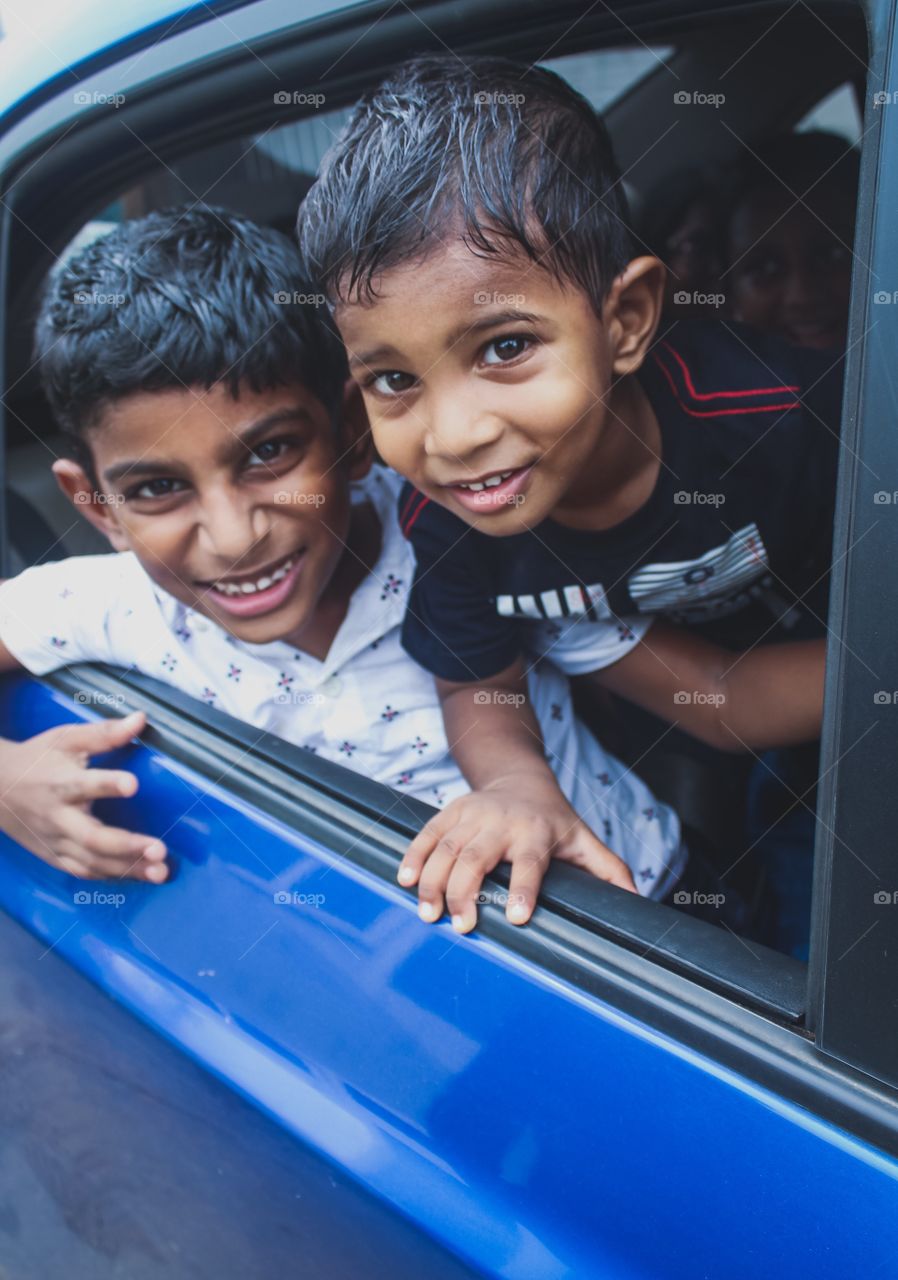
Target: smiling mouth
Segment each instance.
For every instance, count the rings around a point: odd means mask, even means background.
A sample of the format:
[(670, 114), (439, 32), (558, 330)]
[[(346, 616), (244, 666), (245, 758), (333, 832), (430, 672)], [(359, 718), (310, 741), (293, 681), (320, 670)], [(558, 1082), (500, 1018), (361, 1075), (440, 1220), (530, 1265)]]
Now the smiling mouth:
[(485, 489), (495, 487), (508, 479), (514, 472), (512, 470), (496, 473), (485, 478), (482, 481), (458, 482), (457, 487), (474, 492), (479, 492)]
[(486, 515), (500, 512), (513, 505), (517, 506), (525, 501), (525, 494), (535, 462), (522, 467), (484, 474), (476, 479), (456, 482), (442, 487), (452, 493), (456, 502), (475, 515)]
[(516, 474), (526, 472), (530, 465), (488, 473), (475, 480), (450, 482), (442, 487), (461, 489), (472, 492), (482, 492), (483, 490), (497, 487)]
[(227, 577), (201, 583), (202, 588), (229, 596), (252, 595), (269, 589), (287, 576), (299, 557), (300, 552), (295, 552), (253, 574)]

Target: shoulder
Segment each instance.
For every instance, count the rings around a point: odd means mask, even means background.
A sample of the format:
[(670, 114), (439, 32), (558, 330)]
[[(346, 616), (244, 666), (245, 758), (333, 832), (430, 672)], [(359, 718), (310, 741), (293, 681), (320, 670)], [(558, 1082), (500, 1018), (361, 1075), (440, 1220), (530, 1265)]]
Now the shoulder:
[(68, 588), (69, 593), (89, 594), (93, 597), (112, 595), (111, 603), (124, 591), (140, 591), (149, 583), (149, 579), (132, 552), (120, 553), (111, 552), (80, 556), (73, 556), (28, 567), (4, 583), (5, 587), (18, 586), (22, 588), (42, 592)]
[(485, 537), (464, 521), (430, 498), (406, 481), (401, 488), (398, 503), (399, 522), (404, 537), (410, 541), (418, 555), (430, 551), (442, 554), (445, 550), (458, 547), (467, 555), (471, 554), (475, 546), (480, 546)]
[(655, 344), (650, 359), (679, 405), (691, 418), (706, 419), (777, 413), (799, 406), (806, 379), (812, 374), (798, 349), (736, 323), (707, 320), (693, 320), (679, 323)]

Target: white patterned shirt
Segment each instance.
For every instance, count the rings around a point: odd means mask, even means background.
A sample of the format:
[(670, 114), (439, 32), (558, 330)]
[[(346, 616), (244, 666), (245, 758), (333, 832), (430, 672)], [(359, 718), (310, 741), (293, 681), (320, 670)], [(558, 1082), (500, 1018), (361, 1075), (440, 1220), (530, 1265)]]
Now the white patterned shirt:
[[(382, 525), (382, 547), (375, 566), (355, 591), (326, 659), (320, 660), (282, 641), (248, 644), (168, 594), (150, 578), (132, 552), (79, 556), (32, 567), (0, 586), (0, 639), (22, 666), (37, 675), (77, 662), (103, 662), (137, 670), (166, 682), (209, 705), (438, 808), (470, 790), (449, 751), (434, 679), (401, 649), (400, 630), (414, 569), (413, 551), (401, 533), (395, 513), (401, 478), (377, 465), (364, 480), (353, 485), (353, 501), (370, 501)], [(662, 898), (678, 879), (685, 861), (678, 817), (600, 745), (574, 715), (567, 678), (543, 658), (529, 675), (529, 693), (543, 733), (546, 755), (568, 800), (599, 837), (628, 863), (641, 894)], [(619, 656), (620, 642), (615, 632), (614, 653)]]

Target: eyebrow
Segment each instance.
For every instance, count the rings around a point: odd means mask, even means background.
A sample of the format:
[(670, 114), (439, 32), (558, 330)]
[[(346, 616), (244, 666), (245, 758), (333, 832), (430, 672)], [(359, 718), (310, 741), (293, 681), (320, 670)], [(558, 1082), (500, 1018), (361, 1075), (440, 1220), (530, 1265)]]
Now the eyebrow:
[[(299, 406), (273, 412), (256, 421), (239, 433), (234, 433), (234, 440), (226, 452), (235, 454), (250, 447), (261, 437), (274, 427), (282, 424), (303, 422), (310, 425), (313, 420), (308, 410)], [(182, 469), (182, 463), (174, 459), (144, 457), (131, 460), (123, 460), (112, 465), (103, 472), (106, 483), (111, 485), (125, 477), (176, 473)]]
[[(454, 347), (461, 339), (470, 334), (475, 334), (507, 323), (522, 322), (537, 324), (545, 319), (540, 315), (516, 309), (505, 309), (482, 316), (472, 323), (462, 323), (446, 335), (446, 343), (447, 349)], [(359, 353), (347, 352), (350, 369), (359, 366), (368, 367), (391, 358), (403, 359), (401, 353), (390, 344), (382, 344)]]

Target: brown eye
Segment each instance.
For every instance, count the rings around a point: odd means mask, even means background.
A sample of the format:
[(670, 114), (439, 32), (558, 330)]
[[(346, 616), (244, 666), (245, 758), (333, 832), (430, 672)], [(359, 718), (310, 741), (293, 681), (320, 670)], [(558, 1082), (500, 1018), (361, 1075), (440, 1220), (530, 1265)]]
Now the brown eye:
[(398, 395), (410, 389), (416, 381), (412, 375), (399, 371), (388, 371), (377, 375), (367, 384), (379, 393), (385, 395)]
[(145, 499), (164, 498), (178, 491), (175, 486), (184, 483), (170, 477), (158, 477), (144, 482), (136, 486), (125, 495), (127, 499)]
[[(493, 365), (511, 361), (523, 353), (529, 345), (529, 341), (524, 335), (509, 335), (495, 339), (484, 350), (483, 363)], [(494, 358), (489, 358), (491, 353)]]

